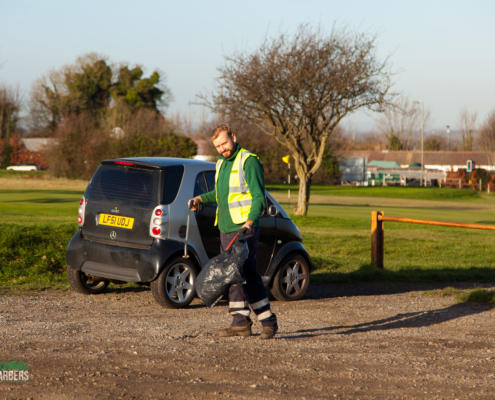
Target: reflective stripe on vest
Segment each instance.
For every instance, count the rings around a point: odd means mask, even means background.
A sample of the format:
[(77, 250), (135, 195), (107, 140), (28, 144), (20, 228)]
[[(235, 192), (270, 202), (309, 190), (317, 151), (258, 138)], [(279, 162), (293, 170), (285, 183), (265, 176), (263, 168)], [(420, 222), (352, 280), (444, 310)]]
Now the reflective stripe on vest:
[[(241, 147), (234, 161), (229, 180), (228, 206), (231, 217), (234, 224), (241, 224), (247, 221), (249, 213), (251, 209), (252, 201), (252, 197), (245, 178), (244, 166), (247, 159), (251, 156), (259, 158), (255, 155), (242, 148)], [(220, 170), (224, 160), (220, 159), (217, 163), (216, 168), (215, 185), (217, 196), (217, 205), (218, 203), (218, 190), (217, 186)], [(218, 207), (215, 223), (216, 226), (218, 223)]]

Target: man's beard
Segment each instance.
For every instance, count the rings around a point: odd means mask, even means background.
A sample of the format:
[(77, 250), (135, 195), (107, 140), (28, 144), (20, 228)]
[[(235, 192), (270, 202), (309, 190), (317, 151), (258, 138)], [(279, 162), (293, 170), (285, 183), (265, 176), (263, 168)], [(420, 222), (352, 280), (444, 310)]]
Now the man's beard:
[(233, 150), (229, 150), (225, 151), (222, 155), (223, 157), (227, 159), (231, 157), (234, 152)]

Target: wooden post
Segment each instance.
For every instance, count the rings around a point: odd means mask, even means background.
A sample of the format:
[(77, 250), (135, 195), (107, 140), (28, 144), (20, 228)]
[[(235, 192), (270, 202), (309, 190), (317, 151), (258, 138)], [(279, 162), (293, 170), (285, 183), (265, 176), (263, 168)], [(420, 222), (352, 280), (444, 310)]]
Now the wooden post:
[(463, 188), (461, 186), (461, 179), (459, 179), (459, 189)]
[(482, 179), (479, 179), (479, 183), (480, 191), (482, 191)]
[(490, 184), (488, 184), (487, 191), (487, 193), (490, 193)]
[(371, 262), (375, 264), (379, 268), (383, 269), (384, 239), (384, 225), (383, 221), (378, 221), (378, 216), (384, 215), (384, 213), (380, 211), (372, 211), (371, 222)]

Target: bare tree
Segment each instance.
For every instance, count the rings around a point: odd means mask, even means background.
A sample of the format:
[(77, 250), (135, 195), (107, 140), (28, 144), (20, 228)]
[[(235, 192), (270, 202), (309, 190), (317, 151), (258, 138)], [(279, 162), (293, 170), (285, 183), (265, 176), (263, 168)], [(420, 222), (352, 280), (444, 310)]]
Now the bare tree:
[(263, 132), (272, 136), (290, 152), (299, 180), (299, 193), (296, 214), (305, 216), (308, 211), (311, 183), (312, 178), (320, 167), (327, 148), (327, 142), (332, 139), (334, 129), (345, 116), (361, 108), (377, 111), (389, 100), (389, 92), (391, 85), (388, 58), (382, 61), (378, 59), (376, 52), (377, 36), (366, 33), (350, 32), (347, 28), (333, 29), (328, 36), (320, 28), (314, 29), (306, 25), (301, 25), (293, 36), (282, 34), (272, 39), (266, 38), (259, 48), (251, 52), (237, 52), (225, 58), (225, 64), (218, 69), (220, 74), (215, 85), (222, 88), (213, 92), (211, 100), (205, 95), (199, 95), (202, 104), (225, 117), (235, 116), (256, 126)]
[(488, 114), (486, 119), (480, 129), (479, 134), (479, 143), (480, 149), (486, 151), (490, 153), (490, 161), (492, 165), (495, 165), (495, 109)]
[[(416, 147), (420, 140), (421, 128), (421, 108), (416, 106), (411, 100), (409, 96), (402, 94), (391, 106), (383, 108), (381, 116), (377, 119), (377, 128), (386, 144), (390, 150), (410, 150)], [(431, 109), (425, 109), (424, 116), (424, 124), (425, 128), (430, 123), (431, 117)]]
[(446, 143), (445, 139), (442, 135), (436, 134), (431, 134), (424, 137), (424, 150), (427, 151), (438, 151), (442, 150), (446, 148)]
[(5, 84), (0, 84), (0, 141), (7, 143), (11, 136), (16, 132), (20, 118), (20, 114), (22, 106), (22, 102), (20, 94), (19, 87), (12, 87)]
[(465, 105), (460, 111), (458, 120), (457, 125), (460, 131), (462, 136), (463, 146), (463, 151), (473, 151), (473, 145), (474, 137), (476, 130), (477, 112), (470, 113)]

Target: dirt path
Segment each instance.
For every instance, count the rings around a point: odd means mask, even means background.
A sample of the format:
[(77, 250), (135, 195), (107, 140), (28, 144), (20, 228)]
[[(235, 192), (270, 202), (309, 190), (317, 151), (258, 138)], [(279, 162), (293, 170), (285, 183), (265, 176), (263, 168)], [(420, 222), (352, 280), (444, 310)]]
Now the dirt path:
[(344, 398), (367, 399), (438, 398), (444, 399), (493, 398), (495, 391), (495, 309), (486, 305), (458, 304), (450, 297), (422, 295), (423, 291), (435, 287), (430, 285), (381, 284), (311, 286), (306, 299), (293, 303), (272, 302), (272, 307), (279, 317), (280, 333), (271, 341), (259, 340), (260, 324), (255, 324), (255, 335), (250, 338), (219, 338), (210, 333), (216, 328), (226, 326), (229, 320), (226, 303), (209, 310), (198, 300), (185, 310), (166, 310), (155, 304), (148, 290), (113, 289), (102, 295), (90, 296), (56, 292), (31, 295), (5, 295), (0, 298), (0, 314), (1, 362), (17, 360), (29, 363), (29, 382), (0, 382), (0, 398), (92, 399), (97, 398), (170, 398), (323, 399)]
[(18, 177), (12, 178), (0, 178), (0, 189), (21, 190), (74, 190), (84, 192), (89, 181), (81, 180), (74, 180), (63, 178), (51, 178), (30, 176), (23, 178)]

